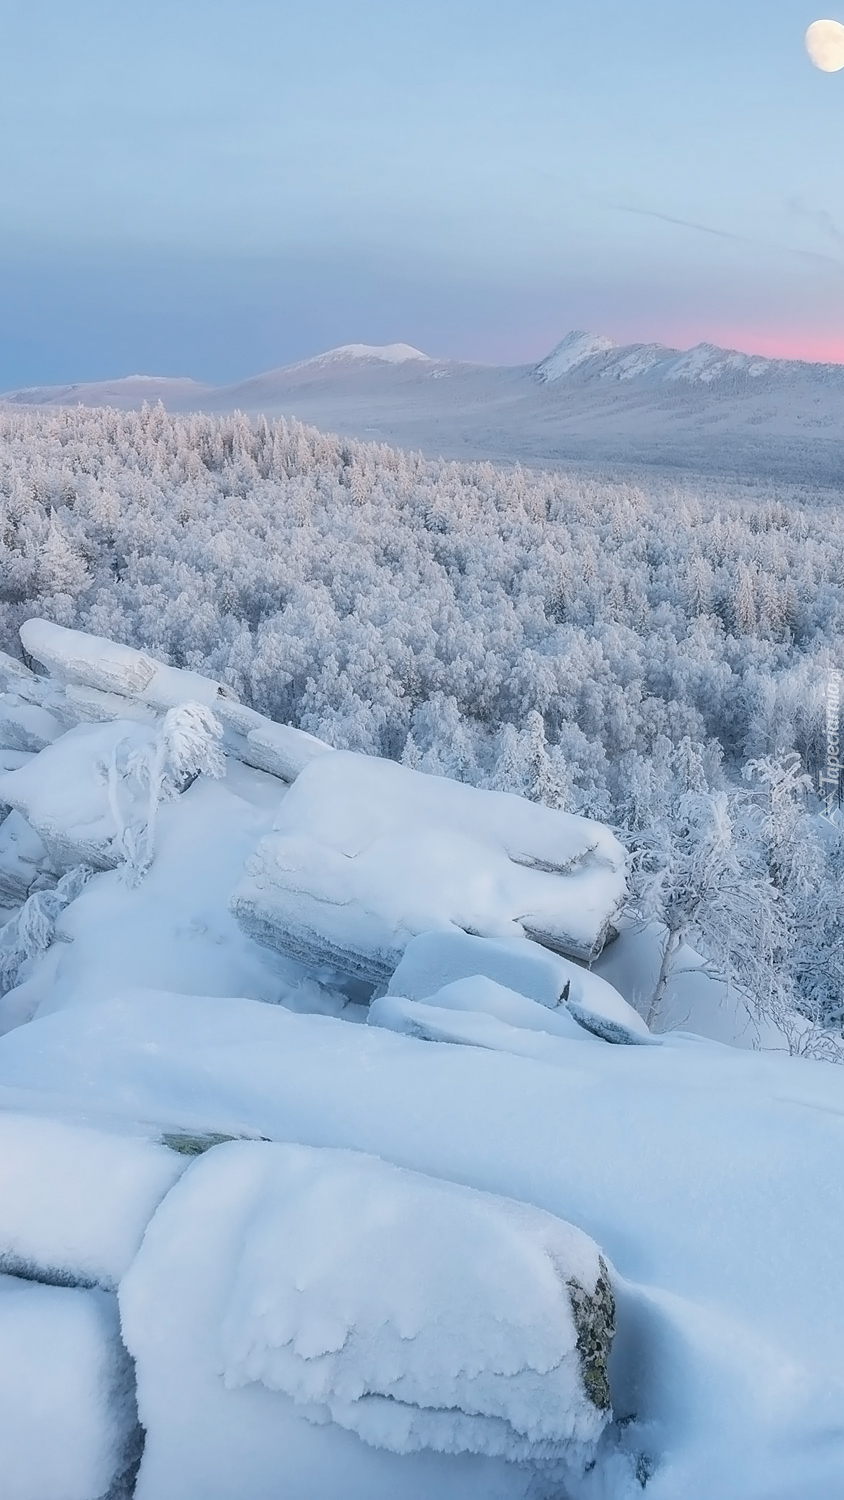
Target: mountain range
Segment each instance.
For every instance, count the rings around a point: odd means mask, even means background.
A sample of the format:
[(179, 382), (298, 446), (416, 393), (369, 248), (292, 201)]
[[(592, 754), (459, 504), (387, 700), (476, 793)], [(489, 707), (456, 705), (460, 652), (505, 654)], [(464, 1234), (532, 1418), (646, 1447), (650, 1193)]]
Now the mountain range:
[(108, 405), (127, 410), (160, 400), (168, 410), (284, 415), (348, 435), (415, 448), (432, 455), (545, 465), (565, 463), (670, 467), (708, 472), (756, 474), (835, 485), (844, 483), (844, 365), (762, 358), (704, 343), (684, 352), (658, 344), (618, 345), (606, 338), (575, 330), (537, 364), (502, 366), (436, 359), (406, 344), (344, 346), (228, 386), (213, 386), (188, 379), (136, 375), (104, 382), (27, 388), (6, 393), (0, 401), (13, 406)]

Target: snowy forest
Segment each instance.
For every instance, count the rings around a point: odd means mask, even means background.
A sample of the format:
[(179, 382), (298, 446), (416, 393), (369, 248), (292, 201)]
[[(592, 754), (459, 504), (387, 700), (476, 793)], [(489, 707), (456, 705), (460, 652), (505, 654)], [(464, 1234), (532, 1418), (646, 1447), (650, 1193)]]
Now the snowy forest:
[(331, 742), (603, 820), (616, 830), (632, 854), (630, 918), (664, 925), (664, 961), (649, 1020), (658, 1021), (659, 993), (686, 942), (758, 1012), (778, 1020), (795, 1050), (827, 1051), (844, 1019), (844, 979), (834, 953), (843, 917), (844, 843), (811, 790), (825, 762), (827, 673), (841, 665), (844, 628), (844, 525), (837, 496), (692, 478), (628, 478), (454, 463), (324, 435), (293, 422), (169, 415), (159, 406), (134, 413), (87, 409), (0, 414), (0, 648), (19, 655), (18, 627), (34, 614), (145, 649), (172, 664), (212, 674), (262, 713)]

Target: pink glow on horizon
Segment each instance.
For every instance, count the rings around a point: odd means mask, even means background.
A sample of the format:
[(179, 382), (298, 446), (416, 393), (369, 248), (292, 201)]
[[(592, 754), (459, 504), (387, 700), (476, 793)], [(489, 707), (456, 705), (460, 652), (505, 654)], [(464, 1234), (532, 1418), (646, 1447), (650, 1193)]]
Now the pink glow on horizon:
[(732, 330), (714, 338), (712, 342), (748, 353), (773, 358), (844, 364), (844, 332), (829, 334), (791, 333), (786, 332), (761, 334)]
[(648, 338), (624, 339), (623, 342), (642, 342), (659, 341), (671, 347), (685, 350), (703, 342), (709, 343), (748, 354), (766, 357), (814, 362), (844, 364), (844, 330), (829, 333), (785, 331), (765, 333), (743, 329), (711, 327), (702, 328), (698, 325), (687, 329), (651, 333)]

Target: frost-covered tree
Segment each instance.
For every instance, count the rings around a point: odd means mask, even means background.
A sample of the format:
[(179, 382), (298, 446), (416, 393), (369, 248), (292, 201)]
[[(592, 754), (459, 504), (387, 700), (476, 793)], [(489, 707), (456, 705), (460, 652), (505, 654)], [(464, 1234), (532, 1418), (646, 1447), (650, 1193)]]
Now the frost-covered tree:
[(170, 709), (166, 714), (154, 739), (140, 748), (130, 750), (124, 741), (116, 747), (105, 770), (111, 812), (116, 828), (116, 844), (121, 856), (127, 881), (134, 885), (143, 878), (153, 861), (159, 806), (187, 789), (200, 773), (217, 778), (225, 774), (225, 759), (221, 749), (222, 727), (210, 709), (198, 703), (186, 703)]

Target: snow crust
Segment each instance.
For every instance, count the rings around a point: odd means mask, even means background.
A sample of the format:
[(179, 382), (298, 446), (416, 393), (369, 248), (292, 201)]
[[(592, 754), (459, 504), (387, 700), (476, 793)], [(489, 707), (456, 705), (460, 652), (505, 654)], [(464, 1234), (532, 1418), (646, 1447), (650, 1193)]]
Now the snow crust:
[(411, 937), (423, 931), (461, 928), (497, 937), (532, 933), (556, 949), (588, 957), (600, 948), (624, 890), (624, 852), (606, 828), (590, 821), (537, 806), (508, 794), (485, 791), (350, 752), (337, 752), (316, 759), (302, 772), (283, 803), (273, 832), (260, 844), (233, 899), (233, 910), (246, 931), (286, 953), (309, 962), (336, 963), (373, 982), (389, 978)]

